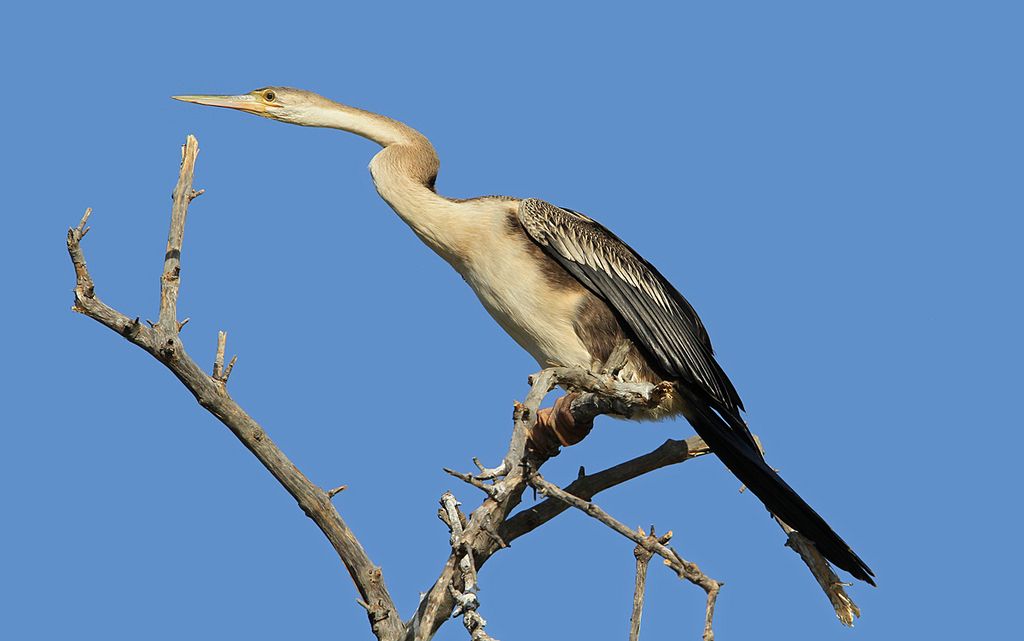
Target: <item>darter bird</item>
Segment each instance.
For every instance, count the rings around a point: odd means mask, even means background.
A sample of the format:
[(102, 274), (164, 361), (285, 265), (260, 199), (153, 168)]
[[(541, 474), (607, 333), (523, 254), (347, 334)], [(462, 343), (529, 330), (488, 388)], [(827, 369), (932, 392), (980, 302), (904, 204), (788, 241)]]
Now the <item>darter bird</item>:
[(337, 129), (357, 134), (382, 146), (369, 165), (378, 193), (418, 237), (459, 272), (500, 326), (543, 367), (555, 365), (588, 368), (605, 362), (614, 348), (626, 339), (632, 343), (621, 376), (629, 381), (672, 384), (664, 400), (639, 418), (655, 419), (682, 414), (723, 463), (763, 502), (769, 511), (814, 542), (824, 557), (857, 578), (874, 585), (873, 572), (831, 528), (767, 463), (740, 414), (744, 408), (738, 393), (714, 357), (708, 333), (692, 306), (653, 266), (606, 228), (584, 214), (540, 200), (495, 196), (456, 200), (439, 195), (434, 188), (440, 162), (431, 143), (424, 135), (397, 120), (329, 100), (311, 92), (287, 87), (267, 87), (240, 95), (187, 95), (174, 98), (197, 104), (229, 108), (296, 125)]

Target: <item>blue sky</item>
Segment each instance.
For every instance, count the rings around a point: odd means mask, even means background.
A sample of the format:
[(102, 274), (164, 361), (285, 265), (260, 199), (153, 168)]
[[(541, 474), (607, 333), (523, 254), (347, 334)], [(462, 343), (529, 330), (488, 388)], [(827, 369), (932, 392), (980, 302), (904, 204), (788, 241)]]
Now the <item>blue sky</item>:
[[(159, 364), (97, 324), (69, 311), (73, 281), (62, 238), (87, 205), (96, 209), (86, 248), (100, 296), (129, 315), (155, 318), (160, 267), (179, 146), (188, 132), (199, 137), (198, 188), (185, 239), (181, 315), (192, 317), (183, 339), (196, 360), (211, 363), (218, 328), (240, 356), (230, 389), (314, 482), (350, 487), (336, 502), (373, 557), (405, 614), (438, 575), (448, 536), (434, 513), (446, 488), (470, 505), (480, 499), (440, 471), (504, 453), (510, 406), (537, 365), (497, 328), (455, 272), (424, 248), (376, 195), (366, 168), (375, 145), (343, 133), (294, 127), (170, 101), (172, 93), (240, 92), (272, 83), (296, 86), (407, 121), (433, 139), (443, 161), (438, 190), (459, 197), (496, 193), (543, 198), (597, 217), (658, 266), (697, 307), (775, 465), (877, 572), (879, 587), (851, 589), (864, 614), (854, 632), (840, 628), (815, 584), (758, 503), (711, 457), (659, 472), (600, 496), (598, 503), (627, 523), (675, 530), (679, 552), (727, 584), (720, 595), (718, 638), (868, 639), (1006, 636), (1018, 592), (1020, 501), (1014, 486), (1021, 444), (1020, 396), (1022, 115), (1020, 9), (1015, 3), (725, 3), (607, 7), (516, 3), (502, 10), (464, 2), (445, 7), (315, 8), (297, 3), (179, 4), (154, 9), (44, 6), (9, 8), (3, 42), (5, 154), (3, 438), (0, 637), (16, 639), (371, 638), (354, 590), (325, 540), (254, 460)], [(481, 576), (482, 612), (496, 638), (626, 638), (633, 578), (632, 545), (579, 514), (568, 514), (493, 559)], [(602, 420), (588, 440), (551, 461), (546, 477), (565, 483), (581, 464), (595, 471), (692, 432), (683, 421), (641, 425)], [(703, 605), (701, 592), (657, 567), (651, 571), (643, 639), (697, 638)], [(454, 623), (438, 639), (466, 638)]]

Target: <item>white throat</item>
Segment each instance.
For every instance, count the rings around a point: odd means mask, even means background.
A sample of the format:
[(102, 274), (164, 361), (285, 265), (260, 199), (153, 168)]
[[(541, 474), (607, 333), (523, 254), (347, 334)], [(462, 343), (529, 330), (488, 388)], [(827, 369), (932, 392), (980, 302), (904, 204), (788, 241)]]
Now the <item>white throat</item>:
[(438, 195), (433, 189), (440, 163), (434, 148), (427, 138), (413, 128), (387, 117), (338, 103), (328, 102), (309, 106), (302, 115), (300, 124), (344, 130), (371, 140), (384, 147), (371, 161), (370, 170), (378, 193), (425, 244), (460, 271), (464, 270), (468, 244), (480, 222), (473, 208)]
[(317, 104), (306, 107), (295, 122), (302, 125), (337, 129), (353, 133), (377, 143), (383, 147), (399, 144), (425, 143), (430, 146), (429, 141), (416, 130), (391, 118), (353, 107), (333, 102), (326, 105)]

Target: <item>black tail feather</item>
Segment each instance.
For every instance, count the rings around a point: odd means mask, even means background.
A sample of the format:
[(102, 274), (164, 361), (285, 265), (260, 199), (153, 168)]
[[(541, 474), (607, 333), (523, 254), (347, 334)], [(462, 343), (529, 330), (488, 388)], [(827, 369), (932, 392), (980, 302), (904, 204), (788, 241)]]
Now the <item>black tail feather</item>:
[(861, 580), (875, 586), (873, 572), (831, 528), (765, 461), (756, 446), (744, 421), (729, 410), (713, 410), (713, 402), (703, 399), (683, 385), (678, 385), (679, 390), (689, 407), (683, 412), (698, 434), (725, 465), (745, 486), (763, 502), (769, 511), (813, 542), (822, 555), (835, 565)]

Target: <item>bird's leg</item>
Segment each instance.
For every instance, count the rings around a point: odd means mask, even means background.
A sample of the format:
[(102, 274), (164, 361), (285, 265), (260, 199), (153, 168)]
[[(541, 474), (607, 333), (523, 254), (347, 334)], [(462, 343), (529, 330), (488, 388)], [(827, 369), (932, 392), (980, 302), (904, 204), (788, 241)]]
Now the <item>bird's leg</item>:
[(531, 446), (540, 453), (551, 457), (558, 453), (559, 448), (576, 444), (583, 440), (593, 428), (593, 416), (577, 417), (573, 414), (572, 407), (573, 402), (580, 396), (574, 392), (565, 395), (557, 399), (552, 407), (538, 410), (536, 422), (528, 437)]

